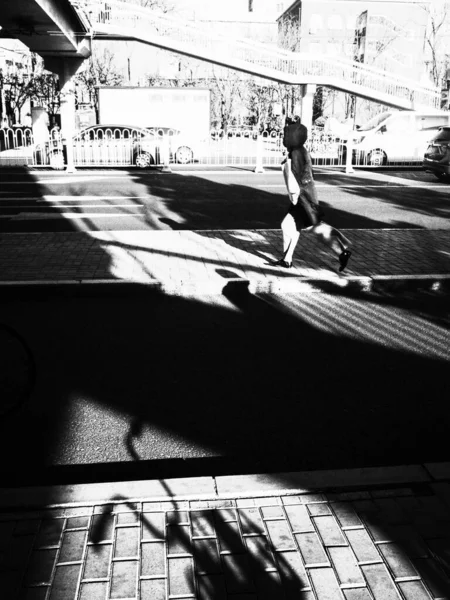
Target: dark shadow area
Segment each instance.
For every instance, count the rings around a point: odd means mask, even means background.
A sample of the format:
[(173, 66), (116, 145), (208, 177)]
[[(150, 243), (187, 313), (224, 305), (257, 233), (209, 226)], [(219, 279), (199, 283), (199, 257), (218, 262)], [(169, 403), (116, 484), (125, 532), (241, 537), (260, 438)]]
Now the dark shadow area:
[[(239, 176), (238, 184), (231, 174), (229, 182), (217, 181), (204, 170), (204, 175), (135, 170), (122, 172), (125, 179), (118, 176), (108, 181), (106, 168), (84, 180), (82, 169), (78, 173), (81, 179), (76, 183), (70, 180), (63, 186), (49, 185), (46, 193), (73, 196), (89, 195), (94, 198), (87, 202), (72, 201), (71, 213), (88, 213), (93, 216), (82, 220), (84, 227), (95, 230), (134, 229), (212, 230), (217, 229), (278, 229), (289, 205), (280, 172), (280, 188), (264, 189), (264, 177), (250, 172)], [(374, 178), (367, 178), (367, 173), (359, 176), (358, 172), (349, 176), (338, 172), (325, 175), (319, 171), (315, 177), (318, 184), (326, 183), (362, 199), (378, 200), (393, 208), (416, 213), (420, 216), (448, 218), (448, 208), (445, 195), (438, 188), (425, 190), (405, 186), (389, 187), (374, 174)], [(353, 214), (324, 200), (332, 193), (332, 187), (325, 192), (319, 187), (319, 197), (329, 223), (339, 228), (408, 228), (421, 227), (420, 220), (415, 225), (407, 218), (403, 219), (387, 217), (380, 213), (378, 219), (362, 214)], [(59, 210), (46, 203), (33, 209), (37, 216), (28, 214), (26, 221), (3, 221), (7, 231), (67, 231), (73, 229), (76, 220), (64, 219), (56, 220), (39, 218), (39, 213)], [(109, 211), (120, 214), (121, 218), (95, 218), (95, 213), (104, 213)], [(8, 207), (12, 215), (17, 214), (20, 207), (17, 203), (14, 207)], [(26, 198), (26, 190), (20, 194)], [(99, 198), (106, 195), (114, 198)], [(369, 187), (379, 184), (383, 187)], [(100, 206), (90, 208), (94, 203)]]
[[(86, 182), (67, 187), (67, 193), (75, 195), (83, 192), (90, 195), (117, 194), (118, 200), (101, 200), (105, 205), (113, 208), (115, 204), (122, 203), (120, 197), (131, 196), (126, 201), (134, 210), (119, 208), (120, 213), (138, 216), (134, 223), (114, 219), (110, 225), (104, 218), (99, 223), (107, 229), (134, 227), (153, 230), (164, 229), (182, 230), (249, 229), (278, 229), (289, 205), (284, 186), (268, 191), (259, 186), (259, 175), (249, 172), (248, 178), (241, 183), (234, 183), (231, 174), (229, 183), (214, 181), (214, 176), (192, 174), (148, 172), (139, 170), (131, 172), (129, 182), (118, 182), (115, 189), (110, 182)], [(428, 190), (424, 199), (415, 196), (417, 189), (409, 190), (405, 187), (393, 188), (371, 188), (366, 186), (384, 183), (375, 179), (368, 179), (355, 174), (349, 177), (340, 173), (325, 176), (318, 173), (316, 180), (319, 185), (324, 182), (345, 188), (345, 184), (363, 186), (356, 188), (351, 187), (347, 190), (352, 194), (381, 200), (407, 210), (423, 210), (425, 215), (442, 217), (446, 205), (442, 192)], [(370, 229), (416, 227), (406, 220), (386, 220), (380, 213), (380, 218), (371, 218), (361, 214), (351, 214), (324, 201), (325, 193), (319, 188), (319, 197), (326, 213), (326, 221), (339, 228), (363, 228)], [(147, 198), (132, 199), (137, 195), (147, 195)], [(139, 213), (135, 213), (137, 206), (144, 204)], [(92, 229), (98, 229), (100, 224), (92, 223)], [(280, 174), (280, 185), (284, 182)]]
[[(282, 187), (270, 192), (249, 185), (232, 183), (227, 184), (215, 182), (193, 175), (173, 175), (164, 181), (159, 181), (144, 179), (149, 187), (151, 194), (165, 200), (165, 206), (172, 212), (179, 216), (178, 220), (171, 217), (162, 217), (160, 222), (174, 229), (243, 229), (278, 228), (289, 204), (285, 191)], [(317, 184), (325, 182), (330, 186), (334, 184), (346, 192), (364, 199), (377, 200), (409, 212), (416, 212), (421, 215), (448, 218), (450, 210), (445, 195), (440, 190), (422, 190), (418, 187), (410, 188), (406, 186), (391, 187), (376, 178), (369, 179), (356, 173), (350, 176), (339, 174), (325, 176), (319, 172), (316, 177)], [(354, 215), (337, 208), (324, 200), (325, 195), (323, 190), (319, 188), (319, 198), (325, 211), (327, 222), (339, 228), (377, 229), (387, 226), (391, 228), (420, 227), (420, 225), (413, 225), (407, 220), (385, 220), (381, 213), (379, 219), (370, 218), (360, 214)], [(141, 174), (136, 173), (133, 181), (139, 181)], [(249, 178), (258, 176), (250, 173)], [(382, 187), (369, 187), (376, 184)]]
[(28, 400), (34, 388), (36, 376), (36, 367), (33, 355), (26, 342), (14, 329), (0, 322), (0, 363), (1, 367), (0, 376), (0, 419), (5, 418), (13, 412), (21, 407), (24, 402)]
[[(323, 332), (319, 326), (289, 315), (248, 293), (243, 286), (230, 284), (225, 293), (229, 304), (209, 298), (199, 301), (167, 296), (140, 286), (129, 286), (127, 293), (105, 289), (102, 295), (85, 289), (67, 291), (64, 297), (49, 297), (42, 291), (31, 299), (3, 298), (2, 308), (12, 326), (27, 340), (36, 362), (37, 378), (34, 394), (20, 411), (1, 423), (1, 449), (9, 458), (2, 466), (2, 486), (83, 481), (106, 481), (112, 479), (139, 479), (241, 472), (278, 472), (443, 461), (449, 456), (446, 435), (450, 417), (446, 400), (449, 391), (448, 362), (390, 347)], [(129, 463), (130, 449), (143, 460)], [(420, 299), (413, 310), (426, 312)]]

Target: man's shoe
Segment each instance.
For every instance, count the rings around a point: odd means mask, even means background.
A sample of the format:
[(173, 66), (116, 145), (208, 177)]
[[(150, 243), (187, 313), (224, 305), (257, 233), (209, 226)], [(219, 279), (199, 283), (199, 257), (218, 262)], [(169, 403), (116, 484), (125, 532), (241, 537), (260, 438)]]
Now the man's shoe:
[(340, 264), (339, 271), (342, 272), (346, 267), (350, 257), (352, 253), (350, 250), (344, 250), (339, 256), (339, 260)]
[(291, 268), (292, 266), (292, 262), (288, 262), (284, 260), (284, 258), (277, 260), (270, 263), (271, 266), (280, 266), (284, 268)]
[(292, 267), (292, 262), (285, 261), (283, 258), (281, 261), (278, 261), (277, 265), (288, 269)]

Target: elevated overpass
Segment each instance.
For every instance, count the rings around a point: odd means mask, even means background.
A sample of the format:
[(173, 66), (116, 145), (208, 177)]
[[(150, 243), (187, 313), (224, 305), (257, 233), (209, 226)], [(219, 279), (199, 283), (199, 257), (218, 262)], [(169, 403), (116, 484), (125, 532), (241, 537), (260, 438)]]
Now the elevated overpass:
[(70, 58), (82, 60), (90, 55), (90, 25), (83, 11), (77, 10), (69, 0), (2, 0), (0, 14), (0, 37), (18, 39), (32, 51), (37, 53), (45, 59), (50, 57), (65, 58)]
[(111, 0), (100, 2), (96, 0), (72, 0), (73, 4), (91, 21), (93, 37), (123, 40), (134, 40), (174, 52), (260, 77), (286, 84), (297, 85), (321, 85), (359, 96), (394, 108), (406, 110), (438, 110), (441, 93), (435, 88), (424, 86), (415, 81), (357, 62), (328, 55), (315, 55), (289, 52), (278, 47), (245, 39), (236, 39), (213, 32), (203, 25), (175, 18), (148, 8), (141, 7), (138, 0)]

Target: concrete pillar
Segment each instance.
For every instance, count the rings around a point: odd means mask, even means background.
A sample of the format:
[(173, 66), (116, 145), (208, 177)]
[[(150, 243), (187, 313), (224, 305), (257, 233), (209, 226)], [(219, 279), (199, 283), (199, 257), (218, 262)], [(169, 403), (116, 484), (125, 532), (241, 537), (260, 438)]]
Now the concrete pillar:
[(66, 149), (66, 172), (75, 172), (72, 139), (75, 133), (75, 118), (76, 114), (75, 107), (75, 90), (74, 77), (84, 61), (84, 58), (58, 57), (48, 57), (45, 61), (45, 67), (50, 70), (56, 73), (59, 77), (61, 97), (60, 111), (61, 119), (61, 132), (63, 144)]
[(306, 126), (310, 133), (313, 123), (313, 103), (314, 95), (316, 91), (316, 84), (301, 84), (301, 93), (302, 97), (301, 106), (301, 123)]
[(73, 154), (73, 145), (72, 141), (75, 131), (75, 88), (73, 79), (70, 75), (69, 76), (65, 68), (66, 74), (65, 81), (60, 81), (61, 99), (60, 103), (61, 125), (62, 140), (66, 150), (66, 172), (74, 172), (75, 170)]

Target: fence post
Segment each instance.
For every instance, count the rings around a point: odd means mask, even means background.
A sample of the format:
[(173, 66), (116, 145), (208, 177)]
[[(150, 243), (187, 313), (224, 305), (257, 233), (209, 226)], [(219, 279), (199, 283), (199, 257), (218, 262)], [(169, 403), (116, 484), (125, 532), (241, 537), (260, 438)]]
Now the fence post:
[(349, 174), (354, 173), (354, 170), (352, 165), (353, 151), (353, 139), (351, 133), (349, 132), (348, 138), (346, 144), (346, 156), (345, 173)]
[(254, 171), (256, 173), (265, 173), (265, 171), (263, 167), (262, 156), (262, 135), (258, 133), (256, 151), (256, 165)]
[(168, 135), (164, 135), (163, 140), (162, 148), (163, 152), (163, 163), (162, 172), (169, 173), (173, 172), (170, 166), (170, 156), (169, 139)]

